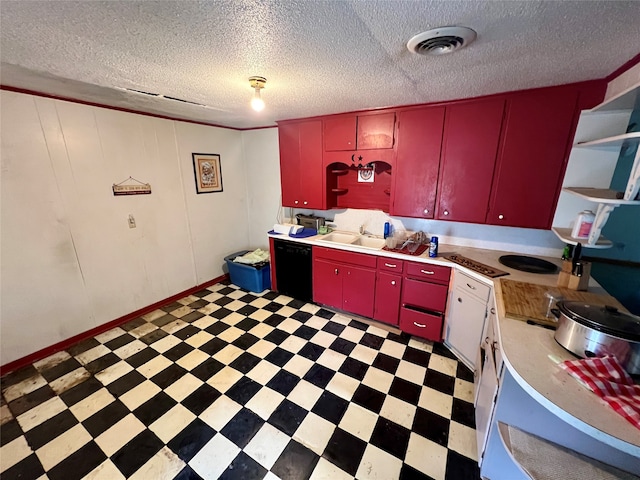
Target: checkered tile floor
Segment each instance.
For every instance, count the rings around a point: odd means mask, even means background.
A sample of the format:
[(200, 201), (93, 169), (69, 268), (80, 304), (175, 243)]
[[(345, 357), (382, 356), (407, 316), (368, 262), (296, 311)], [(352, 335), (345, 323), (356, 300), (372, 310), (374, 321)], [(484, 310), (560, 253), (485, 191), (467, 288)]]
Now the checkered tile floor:
[(475, 442), (472, 374), (442, 346), (399, 335), (270, 291), (255, 295), (230, 284), (217, 284), (2, 378), (1, 480), (22, 479), (244, 479), (466, 479), (479, 478)]

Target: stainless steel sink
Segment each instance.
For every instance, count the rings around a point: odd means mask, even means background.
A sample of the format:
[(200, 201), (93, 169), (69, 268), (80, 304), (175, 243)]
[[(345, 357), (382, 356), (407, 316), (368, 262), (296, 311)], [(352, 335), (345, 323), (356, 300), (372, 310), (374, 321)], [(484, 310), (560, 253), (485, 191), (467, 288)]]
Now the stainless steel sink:
[(331, 233), (320, 237), (316, 240), (320, 242), (336, 243), (350, 245), (372, 249), (381, 249), (385, 244), (384, 239), (364, 235), (336, 232)]

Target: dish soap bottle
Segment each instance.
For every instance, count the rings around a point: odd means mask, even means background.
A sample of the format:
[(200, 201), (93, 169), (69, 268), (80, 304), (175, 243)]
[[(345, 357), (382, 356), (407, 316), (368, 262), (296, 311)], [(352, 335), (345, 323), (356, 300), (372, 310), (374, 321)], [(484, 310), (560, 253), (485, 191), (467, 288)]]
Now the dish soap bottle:
[(583, 210), (578, 216), (576, 220), (572, 231), (571, 236), (575, 238), (588, 238), (593, 224), (595, 219), (595, 214), (590, 210)]

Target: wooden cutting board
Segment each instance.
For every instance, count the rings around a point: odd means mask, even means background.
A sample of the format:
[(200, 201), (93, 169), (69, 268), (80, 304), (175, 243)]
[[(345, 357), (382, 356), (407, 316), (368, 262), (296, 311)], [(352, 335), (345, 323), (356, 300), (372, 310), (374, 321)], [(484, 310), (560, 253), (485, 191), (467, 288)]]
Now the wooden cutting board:
[(556, 322), (545, 317), (542, 311), (546, 292), (550, 290), (558, 291), (567, 301), (578, 301), (593, 305), (611, 305), (622, 311), (626, 311), (622, 304), (612, 296), (572, 290), (566, 288), (540, 285), (505, 279), (501, 279), (502, 299), (506, 315), (512, 318), (525, 321), (530, 319), (543, 324), (555, 326)]

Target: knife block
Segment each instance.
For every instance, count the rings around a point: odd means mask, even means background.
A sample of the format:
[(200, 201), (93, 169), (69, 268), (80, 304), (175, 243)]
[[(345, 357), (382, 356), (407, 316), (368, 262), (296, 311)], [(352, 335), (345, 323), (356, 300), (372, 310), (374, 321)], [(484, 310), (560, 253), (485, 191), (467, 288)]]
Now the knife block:
[(572, 260), (564, 260), (562, 263), (562, 268), (557, 281), (557, 286), (579, 291), (587, 291), (590, 277), (591, 263), (582, 261), (583, 271), (582, 276), (579, 277), (572, 274)]

